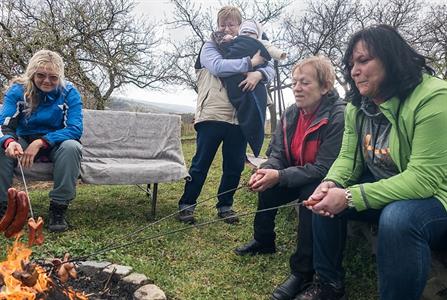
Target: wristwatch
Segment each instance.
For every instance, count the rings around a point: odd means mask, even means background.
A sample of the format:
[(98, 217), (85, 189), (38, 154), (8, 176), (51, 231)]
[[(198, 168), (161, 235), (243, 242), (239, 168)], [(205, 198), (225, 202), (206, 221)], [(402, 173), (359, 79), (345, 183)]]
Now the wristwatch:
[(355, 206), (353, 202), (352, 195), (351, 191), (349, 189), (345, 189), (345, 196), (346, 204), (348, 207), (349, 208), (354, 208)]

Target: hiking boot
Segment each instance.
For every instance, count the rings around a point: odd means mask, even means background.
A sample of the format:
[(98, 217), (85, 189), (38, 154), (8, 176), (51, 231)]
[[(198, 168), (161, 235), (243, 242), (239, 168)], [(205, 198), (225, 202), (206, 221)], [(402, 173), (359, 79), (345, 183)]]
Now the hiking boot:
[(0, 202), (0, 219), (2, 219), (6, 212), (7, 208), (7, 202)]
[(194, 211), (190, 210), (182, 210), (180, 211), (179, 211), (176, 217), (179, 221), (184, 223), (187, 224), (195, 224)]
[(296, 297), (295, 300), (345, 300), (347, 299), (345, 295), (344, 287), (337, 287), (333, 284), (325, 283), (321, 282), (317, 277), (312, 284), (303, 292)]
[(274, 243), (269, 245), (263, 244), (254, 239), (249, 242), (235, 249), (234, 251), (237, 255), (241, 256), (248, 255), (267, 254), (271, 254), (276, 252), (276, 248)]
[(50, 203), (49, 214), (49, 219), (48, 230), (51, 232), (63, 232), (67, 230), (68, 228), (68, 224), (65, 217), (65, 214), (68, 207), (67, 205), (59, 204), (52, 202)]
[(239, 218), (234, 211), (230, 209), (230, 210), (219, 212), (218, 213), (218, 217), (222, 219), (223, 219), (224, 222), (230, 224), (235, 224), (239, 222)]
[(288, 278), (281, 283), (273, 292), (272, 295), (271, 300), (293, 300), (298, 294), (306, 289), (312, 282), (312, 275), (306, 277), (300, 274), (296, 275), (290, 274)]

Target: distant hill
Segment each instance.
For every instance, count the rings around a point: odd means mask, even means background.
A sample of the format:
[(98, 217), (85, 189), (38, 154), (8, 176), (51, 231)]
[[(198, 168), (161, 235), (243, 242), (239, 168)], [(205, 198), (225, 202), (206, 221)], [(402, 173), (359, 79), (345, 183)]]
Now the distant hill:
[(172, 104), (166, 103), (160, 103), (147, 101), (136, 99), (120, 97), (110, 97), (110, 101), (108, 102), (107, 109), (113, 110), (124, 111), (130, 111), (143, 112), (156, 113), (179, 114), (189, 114), (194, 113), (195, 109), (189, 106)]

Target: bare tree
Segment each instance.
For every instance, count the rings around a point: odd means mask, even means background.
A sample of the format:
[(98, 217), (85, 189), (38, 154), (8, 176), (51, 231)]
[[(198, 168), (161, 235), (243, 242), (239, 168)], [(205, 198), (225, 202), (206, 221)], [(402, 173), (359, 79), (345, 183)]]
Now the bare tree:
[(169, 66), (158, 64), (156, 48), (160, 46), (154, 26), (131, 15), (134, 5), (132, 1), (120, 0), (45, 0), (0, 0), (1, 9), (0, 24), (0, 82), (4, 86), (9, 79), (23, 71), (28, 60), (35, 51), (44, 48), (56, 51), (62, 55), (66, 64), (66, 77), (79, 87), (84, 97), (85, 106), (103, 110), (112, 92), (126, 84), (132, 84), (142, 88), (147, 87), (157, 88), (159, 82), (165, 79)]
[(367, 2), (361, 7), (363, 8), (357, 16), (358, 23), (361, 24), (360, 28), (375, 24), (387, 24), (398, 30), (410, 44), (416, 44), (421, 37), (418, 31), (420, 23), (420, 18), (424, 18), (423, 2), (419, 0), (392, 0), (386, 1), (380, 0), (376, 0), (371, 2)]
[(422, 26), (423, 36), (423, 42), (419, 45), (425, 55), (429, 57), (430, 64), (443, 79), (447, 79), (447, 5), (443, 4), (444, 5), (437, 5), (431, 6)]
[(284, 38), (294, 50), (296, 56), (292, 57), (293, 64), (298, 60), (304, 57), (311, 55), (323, 54), (329, 58), (337, 70), (337, 82), (346, 90), (347, 88), (342, 76), (341, 58), (344, 52), (347, 41), (355, 28), (353, 25), (354, 16), (358, 13), (358, 4), (349, 0), (332, 0), (324, 2), (315, 0), (311, 0), (308, 5), (303, 16), (299, 18), (289, 18), (284, 22), (285, 33)]

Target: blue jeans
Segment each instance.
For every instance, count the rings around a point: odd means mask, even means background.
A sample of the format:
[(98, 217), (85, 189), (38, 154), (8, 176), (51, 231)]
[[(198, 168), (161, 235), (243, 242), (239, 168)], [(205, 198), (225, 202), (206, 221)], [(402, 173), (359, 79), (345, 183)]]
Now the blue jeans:
[[(218, 148), (222, 143), (223, 171), (218, 192), (219, 194), (228, 190), (236, 188), (239, 184), (241, 174), (244, 168), (247, 142), (239, 126), (225, 122), (213, 121), (205, 121), (196, 124), (195, 128), (197, 132), (196, 145), (196, 152), (193, 158), (189, 172), (191, 177), (191, 181), (186, 182), (183, 194), (179, 202), (180, 209), (196, 204), (210, 167), (213, 161)], [(217, 209), (221, 212), (230, 210), (233, 203), (233, 196), (235, 191), (225, 194), (218, 197)], [(194, 206), (189, 209), (194, 209)]]
[(409, 299), (420, 299), (429, 274), (431, 261), (431, 249), (447, 249), (447, 213), (440, 201), (434, 198), (414, 200), (400, 200), (389, 204), (381, 210), (369, 210), (358, 212), (354, 209), (350, 209), (333, 218), (324, 217), (314, 214), (313, 219), (314, 251), (314, 268), (323, 282), (331, 283), (337, 286), (343, 286), (344, 274), (342, 266), (343, 254), (346, 238), (346, 227), (348, 219), (370, 222), (378, 222), (378, 245), (377, 258), (380, 300)]

